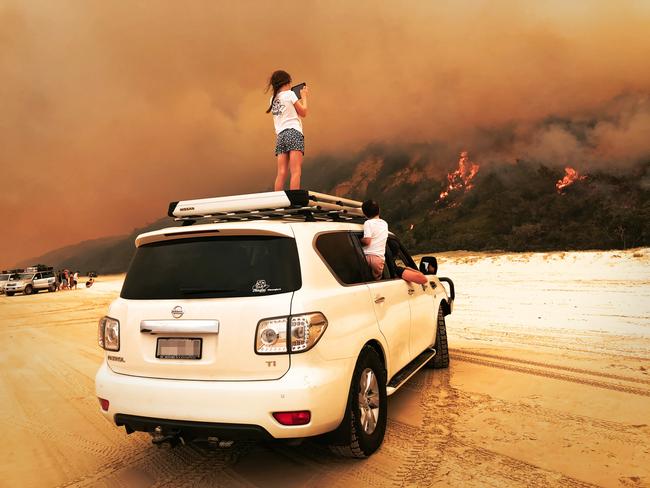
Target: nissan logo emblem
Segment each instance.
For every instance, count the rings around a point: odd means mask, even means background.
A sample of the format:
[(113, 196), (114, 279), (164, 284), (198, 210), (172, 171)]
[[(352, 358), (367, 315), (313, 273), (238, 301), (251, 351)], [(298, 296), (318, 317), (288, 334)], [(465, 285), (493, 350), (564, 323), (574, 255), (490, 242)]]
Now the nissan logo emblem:
[(181, 306), (175, 306), (171, 311), (172, 316), (177, 319), (182, 317), (184, 313), (184, 312)]

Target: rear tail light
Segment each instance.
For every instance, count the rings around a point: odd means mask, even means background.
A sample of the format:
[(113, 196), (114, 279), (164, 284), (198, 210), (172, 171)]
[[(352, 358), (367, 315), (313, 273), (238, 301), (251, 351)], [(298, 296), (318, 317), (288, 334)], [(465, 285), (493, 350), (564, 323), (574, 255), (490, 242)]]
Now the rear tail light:
[(109, 400), (100, 398), (98, 398), (100, 405), (103, 411), (108, 411), (109, 407)]
[(304, 352), (312, 348), (318, 341), (323, 334), (328, 324), (327, 320), (323, 314), (318, 312), (304, 314), (264, 319), (258, 323), (256, 331), (256, 353), (261, 354), (280, 354), (289, 352), (296, 353)]
[(280, 424), (285, 425), (305, 425), (309, 423), (311, 418), (311, 414), (310, 411), (294, 411), (290, 412), (274, 412), (273, 416)]
[(106, 350), (115, 351), (119, 351), (120, 347), (120, 334), (119, 321), (115, 319), (105, 316), (99, 320), (98, 329), (98, 340), (99, 346)]

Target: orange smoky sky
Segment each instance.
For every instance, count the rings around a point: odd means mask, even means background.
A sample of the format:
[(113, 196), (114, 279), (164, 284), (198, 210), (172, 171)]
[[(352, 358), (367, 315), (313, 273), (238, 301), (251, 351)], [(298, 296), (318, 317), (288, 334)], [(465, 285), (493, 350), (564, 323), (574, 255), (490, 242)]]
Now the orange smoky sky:
[[(533, 123), (549, 117), (586, 113), (625, 93), (650, 94), (650, 3), (642, 1), (521, 1), (305, 2), (203, 1), (6, 0), (0, 3), (0, 269), (66, 244), (108, 235), (121, 234), (164, 216), (169, 200), (269, 190), (275, 173), (273, 125), (265, 112), (269, 98), (264, 85), (273, 69), (282, 68), (310, 86), (310, 116), (305, 120), (306, 160), (318, 154), (354, 152), (373, 142), (461, 141), (474, 129)], [(634, 130), (602, 127), (607, 149), (624, 158), (629, 147), (641, 154), (646, 150), (650, 116), (645, 112), (633, 115)], [(541, 132), (538, 150), (563, 151), (563, 133)]]

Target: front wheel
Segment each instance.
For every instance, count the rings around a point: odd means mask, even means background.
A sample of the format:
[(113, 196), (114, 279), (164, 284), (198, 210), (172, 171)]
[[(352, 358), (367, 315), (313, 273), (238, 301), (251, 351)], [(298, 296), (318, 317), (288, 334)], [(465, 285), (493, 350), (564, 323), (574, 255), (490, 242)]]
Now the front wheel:
[(24, 290), (24, 294), (27, 295), (28, 295), (32, 294), (33, 290), (33, 287), (31, 285), (27, 285)]
[(447, 337), (445, 319), (441, 306), (438, 311), (436, 339), (434, 347), (436, 353), (426, 366), (436, 369), (441, 369), (449, 367), (449, 358)]
[(381, 446), (386, 431), (387, 415), (386, 370), (376, 351), (371, 346), (366, 346), (362, 350), (355, 367), (349, 392), (346, 414), (337, 433), (341, 441), (329, 447), (336, 453), (347, 457), (364, 458), (369, 456)]

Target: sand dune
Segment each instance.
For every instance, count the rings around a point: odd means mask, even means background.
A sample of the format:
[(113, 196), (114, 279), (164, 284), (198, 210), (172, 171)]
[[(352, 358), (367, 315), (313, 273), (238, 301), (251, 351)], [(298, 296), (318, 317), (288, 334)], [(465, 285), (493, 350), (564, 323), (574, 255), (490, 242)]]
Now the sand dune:
[(0, 426), (5, 438), (0, 461), (0, 486), (57, 487), (231, 486), (235, 487), (388, 486), (650, 486), (650, 248), (631, 251), (509, 254), (456, 252), (439, 255), (440, 275), (453, 277), (457, 288), (456, 310), (447, 320), (452, 361), (449, 370), (422, 371), (389, 400), (389, 423), (385, 443), (379, 452), (365, 461), (339, 459), (312, 442), (296, 447), (283, 444), (239, 443), (229, 450), (205, 451), (190, 445), (171, 450), (152, 446), (146, 434), (129, 435), (102, 419), (94, 392), (94, 375), (104, 356), (96, 344), (96, 322), (120, 290), (122, 276), (102, 277), (91, 289), (0, 298), (0, 330), (5, 339), (0, 345)]

